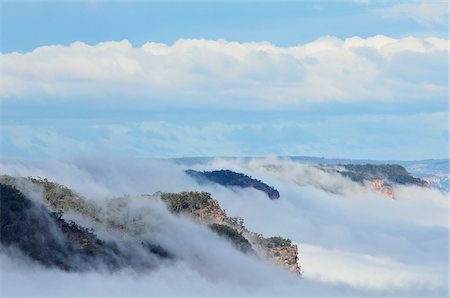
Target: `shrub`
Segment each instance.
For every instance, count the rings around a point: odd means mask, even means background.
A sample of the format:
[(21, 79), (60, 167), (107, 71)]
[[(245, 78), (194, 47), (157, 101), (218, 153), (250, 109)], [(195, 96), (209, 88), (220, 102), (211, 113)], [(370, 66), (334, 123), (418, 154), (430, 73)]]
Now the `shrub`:
[(221, 236), (231, 241), (234, 246), (238, 249), (244, 252), (246, 252), (253, 251), (252, 247), (249, 241), (240, 233), (235, 229), (227, 225), (215, 224), (216, 223), (209, 225), (210, 228), (220, 236)]
[(170, 211), (174, 213), (187, 212), (192, 212), (198, 209), (205, 208), (208, 204), (208, 202), (211, 198), (210, 194), (206, 192), (183, 192), (179, 193), (165, 193), (161, 194), (161, 199), (167, 204)]

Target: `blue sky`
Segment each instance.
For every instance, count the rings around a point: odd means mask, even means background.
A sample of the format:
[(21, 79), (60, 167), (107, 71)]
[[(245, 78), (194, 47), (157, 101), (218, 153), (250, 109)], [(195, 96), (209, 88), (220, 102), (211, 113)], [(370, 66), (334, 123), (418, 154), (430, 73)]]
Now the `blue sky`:
[(2, 89), (0, 93), (2, 101), (2, 156), (44, 159), (103, 154), (142, 157), (292, 155), (377, 159), (410, 159), (445, 158), (448, 154), (448, 4), (442, 1), (392, 1), (230, 2), (167, 3), (90, 1), (86, 2), (2, 2)]
[(380, 10), (388, 8), (401, 1), (374, 1), (370, 4), (358, 3), (350, 1), (335, 1), (249, 2), (218, 2), (156, 3), (140, 1), (131, 3), (126, 1), (112, 2), (93, 1), (64, 3), (53, 1), (47, 2), (38, 1), (34, 2), (3, 2), (2, 22), (3, 26), (2, 52), (19, 51), (29, 51), (39, 46), (54, 44), (68, 44), (74, 41), (83, 41), (89, 44), (95, 44), (103, 41), (128, 39), (135, 47), (151, 41), (169, 44), (180, 38), (189, 38), (222, 39), (244, 42), (249, 41), (269, 41), (281, 46), (293, 45), (312, 41), (321, 36), (332, 35), (341, 38), (356, 36), (367, 37), (381, 34), (393, 37), (402, 37), (410, 35), (421, 35), (446, 37), (448, 33), (446, 24), (437, 22), (429, 24), (420, 24), (413, 16), (399, 15), (395, 17), (384, 17)]

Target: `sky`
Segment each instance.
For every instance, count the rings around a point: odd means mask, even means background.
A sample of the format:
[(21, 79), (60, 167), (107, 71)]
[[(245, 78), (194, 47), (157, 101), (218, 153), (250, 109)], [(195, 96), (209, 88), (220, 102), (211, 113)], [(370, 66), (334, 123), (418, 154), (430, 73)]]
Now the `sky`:
[(64, 158), (83, 155), (99, 155), (137, 157), (234, 156), (298, 155), (345, 158), (398, 160), (448, 158), (448, 3), (444, 1), (361, 1), (354, 1), (203, 2), (95, 1), (79, 2), (1, 1), (1, 127), (1, 156), (37, 159)]

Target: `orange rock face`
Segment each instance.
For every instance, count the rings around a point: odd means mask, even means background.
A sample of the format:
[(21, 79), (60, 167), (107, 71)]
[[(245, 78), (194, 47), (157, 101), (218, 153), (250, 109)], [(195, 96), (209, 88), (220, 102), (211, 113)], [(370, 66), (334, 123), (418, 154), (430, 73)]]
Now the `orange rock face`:
[(265, 251), (268, 258), (273, 260), (276, 263), (284, 266), (291, 271), (296, 273), (301, 274), (300, 267), (298, 264), (298, 249), (297, 245), (292, 245), (288, 247), (267, 248)]
[[(200, 221), (204, 223), (212, 223), (229, 225), (236, 229), (248, 240), (252, 243), (252, 232), (249, 231), (243, 226), (236, 225), (231, 218), (227, 216), (225, 211), (220, 206), (219, 202), (211, 197), (207, 202), (207, 203), (200, 208), (193, 210), (192, 215)], [(277, 264), (279, 264), (285, 267), (289, 270), (301, 275), (300, 267), (298, 264), (298, 249), (297, 245), (292, 245), (288, 246), (271, 248), (262, 248), (264, 254), (266, 258), (273, 261)]]
[(384, 195), (385, 197), (392, 198), (394, 197), (393, 189), (391, 185), (386, 184), (384, 180), (382, 179), (374, 179), (371, 185), (372, 189)]
[(221, 209), (219, 204), (217, 200), (213, 199), (209, 199), (208, 201), (208, 205), (205, 207), (194, 211), (194, 214), (200, 221), (210, 223), (214, 223), (221, 224), (225, 222), (227, 218), (227, 216), (225, 212)]

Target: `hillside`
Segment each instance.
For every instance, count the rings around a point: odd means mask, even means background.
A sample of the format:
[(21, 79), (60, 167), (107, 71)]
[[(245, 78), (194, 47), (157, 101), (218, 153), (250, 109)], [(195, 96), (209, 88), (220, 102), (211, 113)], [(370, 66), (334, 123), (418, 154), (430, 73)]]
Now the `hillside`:
[(18, 248), (23, 254), (47, 267), (55, 267), (67, 271), (83, 271), (104, 268), (115, 270), (128, 267), (141, 270), (155, 268), (154, 257), (163, 258), (169, 257), (168, 253), (149, 243), (142, 243), (141, 247), (150, 257), (144, 260), (138, 260), (130, 251), (122, 250), (117, 243), (99, 240), (96, 235), (87, 229), (80, 226), (73, 222), (64, 221), (60, 214), (51, 211), (43, 205), (30, 200), (14, 187), (0, 183), (0, 200), (1, 206), (0, 210), (1, 242), (3, 246)]
[(244, 225), (244, 219), (237, 217), (229, 217), (220, 206), (217, 200), (211, 198), (210, 194), (205, 192), (184, 192), (180, 193), (161, 193), (161, 199), (167, 203), (170, 211), (176, 214), (188, 214), (203, 223), (208, 224), (210, 228), (217, 233), (225, 237), (232, 242), (234, 246), (243, 251), (260, 253), (264, 257), (272, 260), (279, 264), (283, 265), (292, 271), (300, 274), (301, 272), (298, 262), (298, 249), (297, 245), (293, 245), (290, 240), (280, 237), (272, 237), (266, 238), (259, 234), (248, 230)]
[(234, 172), (230, 170), (226, 170), (204, 171), (202, 172), (189, 169), (185, 171), (188, 175), (195, 179), (199, 183), (204, 183), (209, 181), (225, 186), (234, 186), (242, 188), (253, 188), (259, 190), (263, 192), (272, 200), (279, 199), (280, 195), (278, 191), (273, 187), (266, 184), (261, 181), (241, 173)]
[(405, 185), (409, 185), (428, 186), (427, 182), (418, 178), (412, 176), (403, 166), (394, 164), (365, 164), (361, 165), (353, 164), (341, 164), (337, 166), (343, 168), (337, 170), (338, 173), (353, 180), (353, 181), (362, 183), (364, 181), (372, 181), (376, 179), (382, 179), (390, 183)]
[[(439, 159), (417, 160), (406, 161), (402, 160), (370, 160), (329, 158), (305, 156), (279, 156), (280, 159), (288, 159), (302, 164), (335, 166), (340, 165), (365, 165), (369, 164), (374, 165), (399, 165), (403, 167), (413, 176), (419, 178), (428, 183), (430, 187), (438, 189), (442, 191), (448, 192), (450, 188), (450, 163), (449, 159)], [(207, 157), (196, 157), (194, 158), (180, 158), (172, 159), (175, 163), (186, 166), (192, 167), (196, 165), (204, 165), (209, 163), (214, 159)], [(221, 157), (221, 159), (233, 161), (238, 159), (245, 161), (253, 160), (256, 158), (246, 157)]]
[[(110, 198), (103, 207), (64, 186), (44, 179), (28, 178), (16, 178), (8, 176), (1, 176), (1, 217), (2, 245), (18, 248), (23, 254), (45, 266), (58, 268), (69, 271), (80, 271), (104, 268), (115, 270), (123, 268), (131, 268), (135, 270), (150, 270), (159, 264), (161, 259), (176, 261), (169, 248), (162, 245), (155, 239), (148, 237), (147, 231), (164, 228), (151, 225), (145, 218), (145, 211), (136, 214), (130, 213), (129, 197)], [(229, 242), (238, 250), (244, 253), (256, 255), (261, 259), (267, 259), (285, 266), (290, 270), (300, 274), (298, 263), (298, 248), (287, 239), (276, 237), (265, 238), (261, 235), (250, 231), (245, 228), (243, 219), (236, 217), (229, 217), (216, 200), (211, 197), (209, 193), (199, 192), (183, 192), (181, 193), (160, 193), (135, 197), (138, 203), (143, 200), (161, 200), (174, 216), (189, 217), (199, 224), (204, 225), (219, 236)], [(106, 227), (108, 241), (99, 239), (95, 234), (95, 230), (85, 228), (77, 223), (65, 219), (65, 213), (80, 216), (95, 226)], [(39, 203), (26, 197), (26, 192), (33, 187), (36, 189), (41, 188), (43, 201)], [(156, 210), (148, 210), (153, 214)]]

